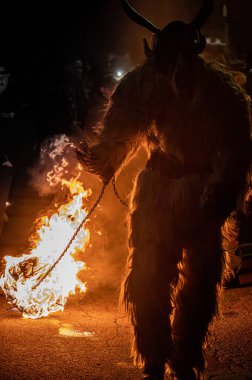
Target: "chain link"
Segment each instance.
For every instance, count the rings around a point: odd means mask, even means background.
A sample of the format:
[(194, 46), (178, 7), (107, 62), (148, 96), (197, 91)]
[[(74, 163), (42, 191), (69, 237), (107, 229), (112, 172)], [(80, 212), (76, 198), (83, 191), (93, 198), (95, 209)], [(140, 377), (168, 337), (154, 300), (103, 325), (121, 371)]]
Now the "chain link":
[(116, 186), (116, 182), (115, 177), (113, 177), (112, 182), (112, 184), (115, 196), (116, 196), (122, 205), (128, 209), (129, 209), (129, 207), (127, 203), (121, 198), (117, 190)]
[[(104, 184), (98, 197), (96, 201), (88, 213), (83, 219), (74, 233), (69, 242), (63, 251), (58, 258), (51, 266), (46, 272), (32, 288), (32, 290), (35, 290), (48, 276), (60, 261), (66, 253), (70, 247), (82, 227), (86, 221), (91, 215), (94, 211), (100, 202), (102, 198), (105, 191), (107, 185), (105, 184)], [(129, 207), (127, 203), (121, 198), (117, 190), (115, 177), (113, 177), (112, 182), (112, 184), (115, 195), (118, 199), (122, 205), (128, 209)]]
[(102, 198), (105, 191), (107, 185), (105, 184), (104, 184), (100, 192), (99, 196), (94, 204), (91, 208), (88, 213), (83, 219), (64, 250), (57, 259), (37, 283), (32, 287), (32, 290), (35, 290), (48, 276), (66, 253), (82, 227), (86, 221), (91, 215), (94, 211), (100, 202)]

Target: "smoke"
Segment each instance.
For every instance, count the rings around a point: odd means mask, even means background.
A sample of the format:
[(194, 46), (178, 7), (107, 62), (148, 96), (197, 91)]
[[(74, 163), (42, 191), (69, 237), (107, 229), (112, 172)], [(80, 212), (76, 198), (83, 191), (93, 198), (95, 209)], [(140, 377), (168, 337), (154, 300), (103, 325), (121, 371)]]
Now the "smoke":
[[(121, 281), (128, 252), (127, 241), (127, 215), (128, 211), (119, 201), (115, 195), (111, 183), (106, 189), (105, 193), (100, 203), (85, 225), (90, 231), (90, 243), (81, 254), (77, 255), (76, 260), (80, 260), (85, 262), (87, 266), (87, 270), (82, 271), (79, 276), (81, 281), (86, 282), (88, 288), (91, 293), (99, 288), (118, 288)], [(30, 170), (30, 184), (37, 192), (42, 197), (48, 197), (49, 200), (47, 210), (41, 210), (41, 214), (47, 214), (54, 205), (55, 201), (61, 199), (64, 195), (61, 183), (61, 179), (68, 179), (75, 177), (78, 164), (74, 151), (74, 147), (79, 139), (70, 139), (65, 135), (57, 135), (44, 141), (42, 145), (38, 159)], [(127, 202), (132, 188), (134, 179), (139, 170), (144, 167), (146, 159), (145, 153), (142, 150), (128, 166), (124, 168), (118, 179), (117, 188), (122, 198)], [(85, 203), (85, 206), (88, 210), (92, 207), (99, 195), (103, 184), (93, 175), (86, 172), (82, 171), (79, 178), (85, 188), (92, 190), (92, 194)]]
[(66, 135), (56, 135), (45, 140), (41, 145), (39, 155), (33, 166), (29, 168), (28, 172), (30, 178), (29, 183), (37, 192), (39, 196), (45, 196), (59, 191), (57, 185), (59, 185), (62, 178), (71, 175), (71, 168), (74, 166), (73, 163), (74, 158), (73, 151), (74, 144), (69, 139)]

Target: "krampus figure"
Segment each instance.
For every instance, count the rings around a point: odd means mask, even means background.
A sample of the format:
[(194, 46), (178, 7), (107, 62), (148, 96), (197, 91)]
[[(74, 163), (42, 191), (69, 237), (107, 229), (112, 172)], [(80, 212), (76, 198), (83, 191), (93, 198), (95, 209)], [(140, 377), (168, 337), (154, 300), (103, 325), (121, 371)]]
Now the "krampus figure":
[(237, 205), (237, 200), (245, 187), (250, 161), (251, 142), (250, 137), (249, 111), (246, 96), (227, 72), (213, 63), (207, 63), (198, 55), (204, 50), (205, 40), (200, 31), (212, 10), (212, 1), (205, 1), (197, 16), (189, 25), (179, 21), (172, 22), (160, 30), (134, 10), (125, 0), (123, 4), (129, 17), (155, 34), (152, 49), (145, 40), (146, 61), (123, 76), (112, 97), (110, 106), (105, 116), (97, 145), (90, 147), (85, 143), (80, 144), (77, 154), (85, 169), (97, 175), (106, 184), (118, 172), (122, 166), (137, 150), (143, 141), (147, 141), (148, 159), (147, 165), (137, 176), (130, 204), (129, 239), (129, 256), (122, 291), (122, 299), (133, 324), (134, 336), (132, 350), (136, 364), (144, 367), (144, 379), (163, 379), (167, 363), (175, 378), (182, 380), (200, 379), (205, 368), (204, 347), (209, 325), (217, 311), (217, 298), (222, 276), (223, 265), (220, 229), (225, 219)]

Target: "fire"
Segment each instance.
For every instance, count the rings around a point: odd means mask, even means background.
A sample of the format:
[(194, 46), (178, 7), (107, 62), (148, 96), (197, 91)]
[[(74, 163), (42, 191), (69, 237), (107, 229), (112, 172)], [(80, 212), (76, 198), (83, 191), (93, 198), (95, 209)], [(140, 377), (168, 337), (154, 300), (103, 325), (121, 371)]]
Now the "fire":
[[(85, 191), (78, 179), (81, 172), (76, 177), (69, 180), (61, 179), (61, 183), (63, 190), (67, 190), (68, 194), (68, 198), (66, 203), (58, 207), (57, 211), (50, 216), (44, 216), (36, 220), (36, 233), (29, 239), (32, 247), (30, 252), (18, 257), (7, 256), (4, 258), (5, 264), (4, 274), (0, 277), (0, 284), (6, 296), (8, 302), (12, 304), (22, 312), (23, 317), (35, 319), (46, 316), (53, 312), (62, 311), (69, 295), (75, 293), (76, 288), (79, 288), (81, 292), (86, 292), (86, 285), (79, 280), (77, 276), (78, 272), (86, 267), (84, 262), (74, 260), (74, 255), (79, 252), (83, 252), (89, 241), (90, 234), (88, 230), (81, 227), (75, 237), (74, 235), (87, 214), (84, 208), (84, 201), (91, 193), (90, 189)], [(66, 248), (71, 240), (73, 240), (66, 252), (51, 271), (45, 277), (45, 275)], [(52, 180), (52, 174), (50, 173), (50, 180)]]

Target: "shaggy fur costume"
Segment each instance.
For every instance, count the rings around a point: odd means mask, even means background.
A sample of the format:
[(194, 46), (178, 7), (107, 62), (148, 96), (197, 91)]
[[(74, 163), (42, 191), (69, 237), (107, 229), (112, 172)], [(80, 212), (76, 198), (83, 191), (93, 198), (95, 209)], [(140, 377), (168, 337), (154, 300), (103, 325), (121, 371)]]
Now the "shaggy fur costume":
[(247, 173), (249, 168), (251, 146), (248, 102), (245, 95), (232, 78), (224, 69), (195, 55), (166, 75), (157, 70), (155, 62), (149, 59), (123, 77), (112, 97), (110, 106), (105, 116), (99, 143), (84, 152), (79, 150), (78, 155), (85, 169), (97, 175), (105, 182), (109, 180), (136, 151), (144, 140), (150, 156), (147, 165), (137, 176), (131, 198), (129, 224), (129, 254), (124, 282), (122, 288), (122, 300), (131, 319), (134, 333), (132, 351), (136, 364), (144, 367), (146, 371), (155, 368), (158, 380), (164, 377), (164, 367), (168, 363), (178, 378), (184, 380), (199, 379), (205, 368), (204, 349), (209, 324), (218, 310), (217, 294), (221, 283), (223, 267), (220, 230), (224, 221), (237, 204), (237, 198), (245, 187)]

